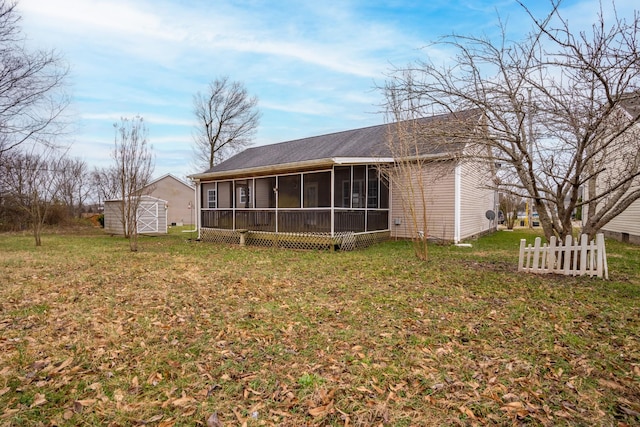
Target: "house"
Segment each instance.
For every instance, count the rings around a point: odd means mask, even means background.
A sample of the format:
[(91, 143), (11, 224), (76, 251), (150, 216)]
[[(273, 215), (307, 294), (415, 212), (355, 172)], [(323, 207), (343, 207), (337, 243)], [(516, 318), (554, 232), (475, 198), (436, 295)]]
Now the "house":
[[(158, 198), (146, 195), (142, 195), (140, 199), (136, 215), (137, 219), (137, 230), (138, 234), (167, 234), (167, 214), (168, 202)], [(122, 200), (109, 200), (104, 202), (104, 232), (116, 235), (124, 235), (124, 228), (122, 218)]]
[[(492, 173), (485, 163), (463, 156), (465, 144), (422, 141), (419, 158), (426, 161), (418, 172), (414, 171), (398, 181), (398, 156), (393, 156), (389, 142), (400, 123), (374, 126), (250, 148), (204, 172), (189, 176), (196, 185), (197, 226), (200, 240), (223, 242), (284, 245), (295, 247), (331, 246), (351, 249), (389, 238), (414, 238), (419, 235), (451, 242), (456, 242), (494, 230), (496, 223), (487, 219), (487, 211), (496, 210), (497, 195), (490, 187)], [(415, 212), (402, 204), (416, 180), (423, 184), (427, 213), (415, 197), (413, 207), (419, 206), (418, 218), (426, 218), (426, 224), (412, 222)], [(453, 126), (460, 123), (460, 116), (452, 113), (416, 120), (422, 127)], [(463, 114), (465, 123), (471, 122), (473, 130), (479, 128), (481, 115), (475, 112)]]
[(143, 194), (157, 198), (166, 201), (168, 207), (167, 214), (167, 220), (169, 225), (193, 225), (195, 222), (195, 197), (194, 188), (189, 184), (177, 178), (171, 174), (166, 174), (149, 183), (142, 191)]
[[(608, 149), (608, 155), (601, 158), (603, 163), (598, 166), (603, 169), (594, 183), (596, 191), (602, 191), (607, 188), (608, 181), (619, 182), (622, 178), (634, 176), (630, 186), (623, 196), (627, 196), (633, 192), (640, 193), (640, 176), (637, 175), (640, 170), (640, 120), (640, 96), (637, 92), (627, 95), (621, 104), (622, 110), (622, 120), (634, 121), (631, 128), (627, 129), (625, 133), (617, 138)], [(637, 199), (601, 228), (606, 237), (613, 238), (620, 241), (640, 244), (640, 199)], [(611, 193), (597, 202), (602, 204), (609, 203), (612, 199), (615, 203), (621, 199), (621, 195), (617, 193)], [(583, 220), (589, 216), (588, 206), (585, 206)]]

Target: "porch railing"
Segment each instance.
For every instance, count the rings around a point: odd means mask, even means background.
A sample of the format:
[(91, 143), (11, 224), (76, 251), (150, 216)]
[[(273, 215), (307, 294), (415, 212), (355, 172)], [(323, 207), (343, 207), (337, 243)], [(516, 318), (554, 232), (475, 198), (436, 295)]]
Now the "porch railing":
[[(256, 209), (247, 210), (216, 209), (202, 211), (201, 226), (205, 228), (232, 229), (246, 229), (254, 231), (275, 232), (286, 232), (331, 233), (331, 209), (299, 209), (295, 210), (277, 209), (270, 209), (266, 210)], [(388, 222), (389, 214), (388, 210), (352, 210), (334, 209), (334, 232), (363, 232), (389, 230)]]

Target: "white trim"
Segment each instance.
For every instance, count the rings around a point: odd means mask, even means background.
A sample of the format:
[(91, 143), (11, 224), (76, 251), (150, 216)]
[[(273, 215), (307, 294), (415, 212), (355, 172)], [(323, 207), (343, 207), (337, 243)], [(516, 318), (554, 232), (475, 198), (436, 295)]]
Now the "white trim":
[(374, 164), (383, 163), (393, 163), (394, 159), (391, 157), (337, 157), (330, 159), (337, 165), (354, 165), (376, 163)]
[[(198, 239), (202, 238), (201, 233), (201, 197), (202, 199), (201, 192), (201, 185), (200, 181), (195, 181), (195, 201), (194, 205), (195, 213), (195, 226), (198, 232)], [(217, 196), (217, 182), (216, 184), (216, 198)], [(216, 203), (217, 206), (217, 200)]]
[[(390, 157), (336, 157), (334, 158), (327, 158), (321, 159), (287, 163), (274, 165), (269, 165), (257, 167), (216, 172), (207, 172), (198, 174), (190, 175), (189, 178), (194, 181), (200, 180), (221, 179), (228, 177), (233, 177), (227, 179), (239, 179), (243, 176), (252, 177), (257, 174), (263, 174), (265, 173), (284, 175), (288, 173), (277, 173), (281, 171), (295, 170), (291, 174), (299, 173), (314, 172), (307, 169), (324, 166), (328, 169), (335, 165), (341, 165), (393, 163), (394, 159)], [(439, 155), (432, 157), (437, 158), (443, 157)]]
[(461, 167), (459, 163), (455, 165), (454, 176), (454, 244), (458, 244), (460, 242), (461, 228)]

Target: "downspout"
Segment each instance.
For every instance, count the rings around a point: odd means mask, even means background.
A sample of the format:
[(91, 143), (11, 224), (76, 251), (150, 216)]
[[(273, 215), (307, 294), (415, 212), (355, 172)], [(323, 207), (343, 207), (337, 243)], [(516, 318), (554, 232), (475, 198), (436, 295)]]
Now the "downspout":
[(459, 163), (455, 165), (454, 176), (454, 244), (458, 244), (460, 242), (461, 212), (461, 167)]

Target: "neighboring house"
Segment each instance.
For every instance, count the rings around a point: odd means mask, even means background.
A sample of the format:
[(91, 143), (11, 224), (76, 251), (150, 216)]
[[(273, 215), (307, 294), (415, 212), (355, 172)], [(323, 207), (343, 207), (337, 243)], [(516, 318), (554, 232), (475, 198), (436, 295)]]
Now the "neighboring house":
[[(137, 228), (138, 234), (167, 234), (167, 201), (147, 195), (142, 195), (137, 212)], [(104, 202), (104, 229), (106, 233), (117, 235), (125, 235), (122, 218), (122, 200), (109, 200)]]
[(142, 189), (142, 194), (158, 198), (166, 201), (168, 206), (167, 219), (169, 225), (193, 225), (195, 222), (195, 194), (193, 186), (190, 185), (170, 174), (167, 174), (154, 180)]
[[(427, 225), (416, 230), (401, 203), (402, 195), (409, 186), (389, 183), (381, 168), (394, 172), (394, 160), (388, 142), (394, 124), (381, 125), (250, 148), (202, 173), (189, 176), (196, 183), (197, 223), (200, 240), (238, 242), (238, 234), (260, 243), (289, 241), (283, 234), (295, 233), (300, 236), (327, 236), (337, 246), (357, 247), (388, 238), (414, 238), (426, 228), (428, 237), (457, 243), (462, 240), (494, 230), (496, 225), (485, 217), (486, 211), (496, 209), (496, 192), (490, 189), (492, 176), (487, 164), (470, 159), (464, 160), (461, 151), (465, 144), (440, 144), (424, 142), (424, 157), (430, 159), (421, 178), (426, 181)], [(420, 119), (422, 127), (446, 124), (453, 114)], [(466, 118), (479, 128), (480, 114), (469, 114)]]
[[(640, 122), (636, 121), (617, 141), (617, 146), (611, 146), (610, 153), (620, 149), (621, 155), (607, 157), (602, 165), (603, 171), (598, 177), (595, 183), (597, 190), (601, 190), (606, 184), (606, 180), (612, 176), (618, 179), (629, 174), (629, 170), (637, 173), (640, 158), (639, 145), (640, 135)], [(640, 244), (640, 199), (635, 201), (622, 212), (601, 228), (602, 232), (608, 237), (625, 242)], [(636, 120), (640, 115), (640, 94), (630, 94), (622, 104), (624, 120)], [(633, 178), (633, 183), (626, 194), (640, 191), (640, 175)], [(589, 217), (588, 207), (584, 207), (584, 218)], [(607, 203), (610, 198), (606, 197), (598, 203)]]

